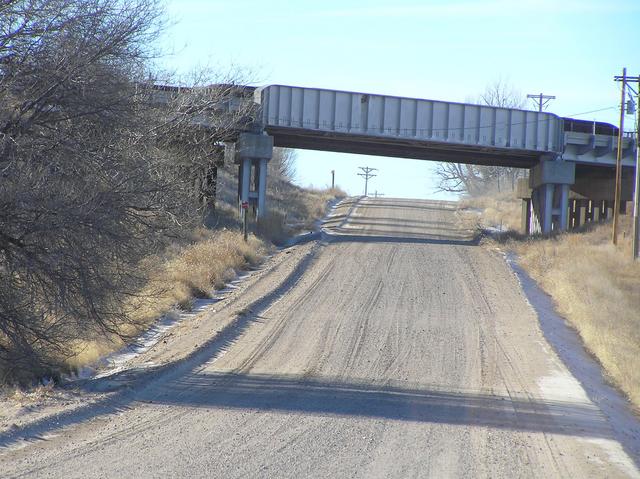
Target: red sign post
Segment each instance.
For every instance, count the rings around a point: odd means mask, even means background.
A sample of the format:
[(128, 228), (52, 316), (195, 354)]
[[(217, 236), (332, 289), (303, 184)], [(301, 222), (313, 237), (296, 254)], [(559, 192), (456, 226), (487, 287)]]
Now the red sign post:
[(247, 242), (248, 234), (248, 211), (249, 204), (247, 201), (243, 201), (241, 204), (243, 220), (243, 238), (245, 242)]

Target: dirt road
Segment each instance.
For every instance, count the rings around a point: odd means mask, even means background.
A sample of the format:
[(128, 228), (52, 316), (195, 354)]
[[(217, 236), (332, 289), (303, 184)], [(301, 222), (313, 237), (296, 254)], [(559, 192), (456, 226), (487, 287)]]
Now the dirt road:
[(0, 475), (56, 477), (552, 477), (638, 477), (634, 462), (616, 441), (610, 424), (549, 347), (513, 273), (501, 258), (474, 243), (471, 234), (460, 227), (453, 203), (367, 198), (327, 223), (323, 240), (301, 246), (286, 275), (266, 274), (256, 285), (273, 283), (268, 294), (243, 309), (236, 324), (181, 365), (125, 386), (117, 396), (75, 418), (61, 418), (62, 429), (48, 427), (20, 449), (6, 439), (0, 458)]

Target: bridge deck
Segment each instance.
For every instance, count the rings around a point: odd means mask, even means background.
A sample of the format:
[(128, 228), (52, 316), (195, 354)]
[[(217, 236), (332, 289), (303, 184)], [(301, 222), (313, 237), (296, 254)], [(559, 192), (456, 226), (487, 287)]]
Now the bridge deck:
[[(541, 159), (558, 157), (571, 162), (605, 166), (615, 166), (617, 142), (615, 134), (565, 132), (563, 119), (551, 113), (469, 104), (280, 85), (271, 85), (255, 89), (254, 98), (262, 107), (262, 122), (267, 133), (273, 136), (276, 146), (363, 154), (502, 166), (531, 167)], [(636, 145), (632, 138), (623, 138), (623, 164), (633, 167)]]
[(543, 156), (555, 156), (561, 154), (563, 146), (562, 119), (554, 114), (487, 106), (329, 90), (278, 85), (272, 85), (256, 89), (256, 100), (262, 105), (262, 121), (267, 132), (274, 136), (274, 143), (279, 146), (434, 160), (528, 167), (534, 164)]

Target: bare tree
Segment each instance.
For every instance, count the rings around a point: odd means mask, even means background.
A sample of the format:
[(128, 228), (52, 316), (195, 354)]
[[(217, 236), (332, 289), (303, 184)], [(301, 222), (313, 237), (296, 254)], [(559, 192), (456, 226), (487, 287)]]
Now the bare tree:
[(156, 53), (151, 47), (162, 28), (162, 13), (157, 0), (6, 0), (0, 6), (0, 372), (8, 380), (16, 380), (23, 370), (42, 373), (58, 366), (71, 351), (72, 341), (93, 335), (122, 334), (121, 324), (130, 320), (136, 292), (146, 279), (137, 263), (165, 244), (168, 236), (179, 234), (180, 229), (201, 222), (198, 200), (202, 197), (212, 164), (220, 160), (214, 147), (227, 140), (238, 125), (251, 123), (251, 118), (239, 107), (238, 86), (221, 83), (205, 88), (201, 84), (169, 93), (155, 87), (148, 65)]
[(474, 165), (463, 164), (457, 163), (441, 162), (436, 164), (435, 171), (440, 180), (437, 187), (437, 191), (456, 193), (468, 193), (475, 192), (482, 180)]
[[(185, 87), (154, 85), (150, 92), (152, 101), (156, 106), (149, 123), (154, 126), (150, 131), (157, 144), (170, 153), (174, 160), (174, 181), (184, 182), (185, 192), (190, 192), (192, 197), (198, 200), (198, 210), (205, 220), (215, 209), (217, 186), (218, 168), (224, 166), (224, 143), (234, 140), (239, 131), (253, 128), (256, 120), (256, 104), (252, 101), (253, 88), (244, 86), (239, 82), (240, 72), (233, 71), (223, 76), (206, 72), (206, 75), (202, 72)], [(213, 78), (215, 83), (210, 83)]]
[[(518, 168), (477, 165), (467, 165), (451, 163), (438, 163), (435, 168), (435, 173), (439, 180), (436, 190), (441, 191), (478, 195), (495, 189), (499, 192), (508, 187), (514, 191), (516, 179), (524, 175), (526, 170)], [(486, 87), (484, 92), (479, 95), (478, 101), (483, 104), (497, 107), (522, 109), (525, 105), (526, 99), (520, 92), (503, 79), (498, 79)]]
[(479, 95), (479, 101), (484, 104), (497, 107), (521, 109), (525, 107), (526, 99), (521, 92), (517, 90), (505, 80), (500, 78), (490, 84), (485, 88), (484, 92)]
[(274, 148), (273, 156), (270, 162), (270, 168), (276, 175), (285, 180), (291, 182), (295, 179), (297, 154), (296, 150), (287, 148)]

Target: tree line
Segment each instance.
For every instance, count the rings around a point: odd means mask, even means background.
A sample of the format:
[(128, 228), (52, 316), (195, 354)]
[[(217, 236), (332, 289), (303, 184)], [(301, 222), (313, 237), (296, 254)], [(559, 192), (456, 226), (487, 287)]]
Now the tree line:
[(16, 380), (25, 370), (42, 374), (56, 368), (72, 352), (73, 341), (94, 334), (122, 334), (121, 325), (129, 320), (137, 292), (146, 279), (138, 264), (145, 257), (162, 248), (183, 230), (201, 223), (206, 209), (211, 206), (210, 175), (219, 160), (220, 146), (240, 128), (252, 124), (254, 112), (241, 100), (243, 92), (236, 73), (214, 78), (204, 73), (183, 88), (158, 88), (162, 75), (154, 68), (155, 46), (164, 26), (163, 10), (157, 0), (4, 0), (0, 5), (0, 374), (5, 381)]
[[(505, 167), (442, 162), (437, 164), (434, 169), (438, 183), (435, 190), (439, 191), (478, 196), (489, 193), (515, 190), (517, 179), (525, 177), (528, 173), (526, 169), (511, 167)], [(502, 79), (498, 79), (487, 86), (477, 99), (477, 103), (491, 106), (520, 109), (524, 108), (526, 100), (523, 95)]]

